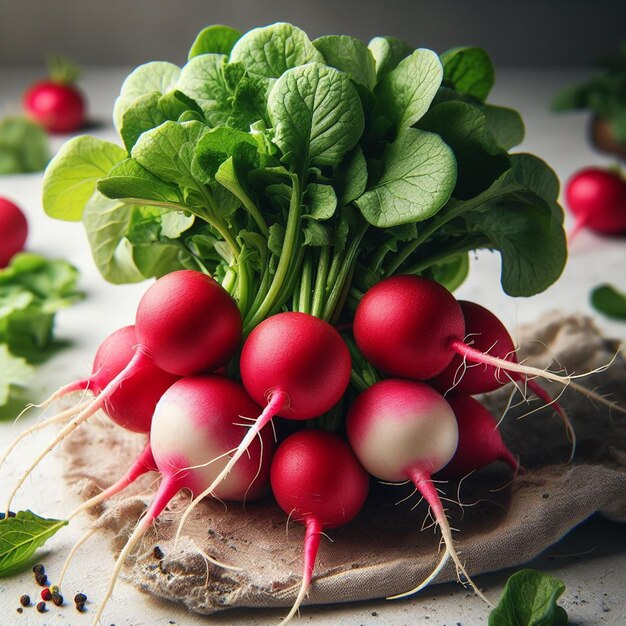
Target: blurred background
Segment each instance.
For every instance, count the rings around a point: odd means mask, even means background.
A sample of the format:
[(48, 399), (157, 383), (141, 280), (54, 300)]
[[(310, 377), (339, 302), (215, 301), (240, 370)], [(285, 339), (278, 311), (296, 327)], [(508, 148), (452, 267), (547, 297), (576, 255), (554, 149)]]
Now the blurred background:
[(243, 31), (276, 21), (289, 21), (303, 28), (311, 38), (333, 33), (349, 34), (367, 40), (376, 35), (394, 35), (415, 46), (429, 47), (440, 52), (454, 46), (476, 44), (486, 48), (497, 66), (586, 66), (601, 56), (614, 51), (624, 34), (626, 21), (626, 2), (622, 0), (403, 0), (320, 0), (308, 2), (289, 0), (109, 0), (102, 2), (80, 0), (0, 0), (0, 66), (39, 64), (48, 52), (62, 53), (86, 65), (134, 65), (154, 59), (182, 62), (193, 39), (203, 25), (223, 23)]

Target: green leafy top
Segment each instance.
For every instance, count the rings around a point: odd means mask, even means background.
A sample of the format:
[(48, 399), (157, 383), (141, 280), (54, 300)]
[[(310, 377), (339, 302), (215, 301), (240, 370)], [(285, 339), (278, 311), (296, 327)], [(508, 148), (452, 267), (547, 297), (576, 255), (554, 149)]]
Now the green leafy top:
[(609, 123), (615, 139), (620, 142), (626, 142), (626, 41), (621, 46), (619, 52), (613, 56), (600, 60), (596, 65), (596, 71), (590, 79), (583, 83), (566, 87), (555, 96), (552, 102), (552, 109), (556, 111), (577, 110), (589, 110), (600, 117), (606, 119)]
[(557, 180), (541, 159), (507, 153), (523, 139), (524, 126), (517, 112), (484, 102), (493, 83), (493, 67), (485, 51), (474, 47), (456, 48), (440, 55), (428, 49), (415, 49), (392, 37), (375, 37), (368, 45), (351, 36), (329, 35), (311, 41), (300, 28), (280, 22), (241, 34), (225, 26), (210, 26), (199, 33), (182, 68), (167, 62), (150, 62), (135, 69), (124, 82), (113, 112), (121, 146), (87, 137), (72, 140), (49, 165), (44, 180), (43, 209), (55, 218), (83, 221), (96, 264), (111, 282), (132, 282), (182, 268), (195, 268), (215, 276), (239, 303), (246, 334), (267, 316), (285, 309), (309, 312), (329, 320), (350, 316), (360, 293), (385, 276), (401, 272), (423, 274), (457, 287), (467, 273), (469, 251), (481, 248), (498, 250), (502, 258), (502, 284), (510, 295), (529, 295), (546, 288), (559, 275), (566, 258)]
[(489, 626), (567, 626), (568, 618), (566, 611), (555, 603), (565, 590), (563, 582), (549, 575), (530, 569), (524, 569), (511, 576), (507, 582), (501, 599), (489, 616)]

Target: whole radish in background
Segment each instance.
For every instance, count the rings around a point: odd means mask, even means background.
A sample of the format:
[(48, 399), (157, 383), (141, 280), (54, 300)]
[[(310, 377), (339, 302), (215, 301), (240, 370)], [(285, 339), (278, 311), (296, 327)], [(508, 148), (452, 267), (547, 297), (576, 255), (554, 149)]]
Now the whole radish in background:
[(28, 234), (28, 225), (27, 220), (23, 212), (17, 205), (6, 198), (0, 197), (0, 268), (6, 267), (9, 263), (14, 255), (20, 252), (24, 249), (25, 244)]
[(86, 101), (83, 94), (76, 84), (80, 72), (77, 66), (66, 59), (55, 57), (49, 61), (49, 78), (35, 83), (26, 91), (23, 97), (23, 105), (26, 112), (29, 117), (43, 126), (48, 132), (61, 134), (73, 132), (79, 130), (85, 126), (86, 116)]
[(590, 167), (575, 173), (569, 180), (565, 189), (566, 205), (574, 216), (576, 221), (569, 235), (570, 242), (583, 227), (605, 235), (620, 235), (626, 233), (626, 182), (619, 173), (611, 170), (594, 167)]

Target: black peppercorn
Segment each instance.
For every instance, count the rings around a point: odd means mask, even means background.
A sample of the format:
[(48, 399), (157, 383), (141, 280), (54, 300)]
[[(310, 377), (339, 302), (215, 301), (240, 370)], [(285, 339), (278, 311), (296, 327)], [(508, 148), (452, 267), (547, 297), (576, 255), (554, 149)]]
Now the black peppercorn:
[(62, 606), (64, 602), (63, 596), (58, 593), (54, 593), (56, 594), (52, 594), (52, 602), (57, 606)]
[(42, 564), (38, 564), (34, 566), (32, 570), (35, 574), (43, 574), (45, 571), (44, 565)]
[(82, 593), (78, 593), (74, 598), (74, 602), (77, 604), (83, 604), (87, 601), (87, 597), (86, 595)]
[(39, 613), (43, 613), (47, 610), (45, 602), (41, 601), (36, 606), (36, 608)]
[(30, 601), (30, 596), (26, 594), (25, 594), (20, 597), (20, 604), (24, 607), (26, 607), (30, 605), (31, 599)]

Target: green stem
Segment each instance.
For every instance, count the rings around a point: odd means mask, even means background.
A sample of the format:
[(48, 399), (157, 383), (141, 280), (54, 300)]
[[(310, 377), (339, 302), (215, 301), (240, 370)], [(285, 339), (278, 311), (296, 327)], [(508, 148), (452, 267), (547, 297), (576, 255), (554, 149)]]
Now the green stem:
[(311, 313), (312, 279), (312, 263), (311, 252), (305, 255), (302, 267), (299, 295), (299, 299), (298, 308), (293, 309), (302, 312), (307, 313)]
[(289, 275), (292, 258), (297, 250), (297, 242), (300, 229), (300, 216), (301, 195), (299, 179), (296, 175), (292, 175), (293, 186), (283, 247), (275, 274), (269, 290), (260, 306), (250, 319), (245, 322), (244, 329), (245, 335), (259, 323), (266, 318), (270, 311), (274, 308), (284, 282)]
[[(248, 307), (249, 299), (249, 278), (248, 268), (245, 263), (239, 261), (238, 282), (238, 306), (243, 318), (245, 315)], [(245, 258), (245, 242), (241, 249), (241, 258)]]
[(344, 292), (344, 286), (347, 279), (351, 273), (359, 251), (361, 241), (369, 226), (365, 221), (361, 225), (355, 235), (346, 253), (340, 270), (337, 277), (332, 286), (331, 291), (324, 308), (322, 319), (327, 320), (332, 318), (341, 296)]
[(330, 249), (327, 245), (320, 250), (320, 260), (318, 266), (313, 300), (313, 304), (311, 310), (312, 316), (321, 317), (323, 310), (327, 280), (329, 269)]
[(226, 273), (222, 281), (222, 286), (228, 293), (232, 295), (237, 278), (237, 273), (230, 268), (229, 268)]

